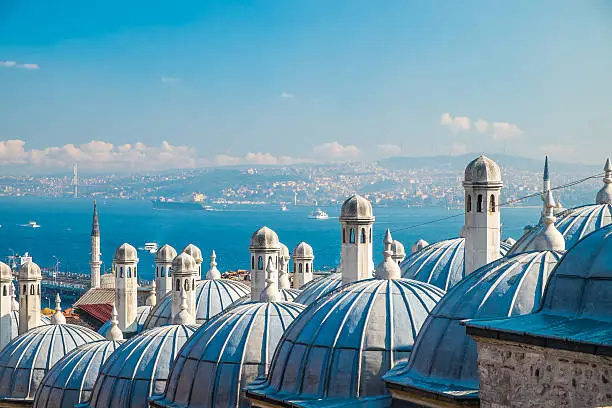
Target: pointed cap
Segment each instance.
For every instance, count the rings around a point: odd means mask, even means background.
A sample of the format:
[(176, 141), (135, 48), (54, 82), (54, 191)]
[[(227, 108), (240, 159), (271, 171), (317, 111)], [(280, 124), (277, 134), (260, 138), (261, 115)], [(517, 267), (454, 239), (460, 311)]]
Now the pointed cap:
[(195, 324), (195, 320), (193, 316), (188, 312), (187, 307), (187, 300), (185, 292), (181, 292), (181, 301), (180, 310), (177, 314), (174, 319), (174, 325), (191, 325)]
[(544, 171), (543, 176), (543, 180), (545, 181), (550, 180), (549, 173), (548, 156), (546, 156), (545, 159)]
[(91, 236), (100, 236), (99, 222), (98, 219), (97, 204), (95, 199), (94, 198), (93, 208), (93, 212), (92, 229)]
[(106, 339), (110, 341), (119, 341), (123, 340), (123, 335), (122, 331), (118, 328), (118, 315), (117, 310), (114, 303), (113, 304), (112, 311), (111, 326), (106, 334)]
[(605, 174), (603, 179), (604, 185), (597, 194), (596, 199), (596, 204), (612, 204), (612, 163), (608, 157), (604, 166), (604, 170)]
[(401, 278), (401, 271), (397, 263), (392, 259), (393, 253), (392, 248), (393, 240), (389, 229), (386, 230), (385, 236), (383, 241), (385, 245), (385, 249), (383, 252), (384, 260), (380, 263), (376, 269), (375, 274), (378, 279), (397, 279)]
[(213, 249), (211, 255), (210, 268), (206, 275), (206, 279), (212, 280), (221, 278), (221, 274), (219, 270), (217, 269), (216, 254), (214, 250)]
[(56, 297), (55, 302), (56, 303), (55, 312), (51, 319), (51, 324), (66, 324), (66, 321), (65, 317), (62, 312), (61, 305), (61, 299), (59, 293), (56, 293)]

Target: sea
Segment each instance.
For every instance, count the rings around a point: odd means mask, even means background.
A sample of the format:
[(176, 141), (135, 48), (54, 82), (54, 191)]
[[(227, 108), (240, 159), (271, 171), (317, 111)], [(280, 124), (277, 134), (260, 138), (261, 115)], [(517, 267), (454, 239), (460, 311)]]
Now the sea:
[[(219, 270), (226, 271), (250, 268), (250, 260), (248, 247), (252, 233), (265, 224), (277, 232), (280, 240), (292, 250), (300, 241), (308, 242), (313, 247), (315, 255), (314, 263), (317, 270), (328, 270), (338, 265), (340, 252), (340, 225), (338, 219), (341, 207), (321, 207), (330, 215), (328, 220), (307, 219), (313, 208), (288, 206), (288, 211), (282, 211), (279, 205), (236, 205), (209, 211), (196, 211), (169, 209), (155, 209), (149, 200), (98, 200), (103, 270), (110, 270), (115, 249), (125, 241), (139, 249), (139, 272), (142, 279), (151, 280), (154, 276), (154, 255), (143, 249), (146, 242), (154, 242), (161, 246), (167, 243), (179, 250), (191, 242), (201, 249), (205, 259), (203, 269), (206, 270), (210, 253), (215, 249)], [(28, 197), (0, 197), (0, 256), (5, 263), (8, 256), (28, 252), (42, 268), (53, 268), (59, 260), (59, 271), (89, 273), (90, 241), (93, 201), (86, 199), (55, 199)], [(374, 248), (375, 264), (382, 259), (382, 239), (387, 227), (391, 230), (393, 237), (404, 244), (408, 253), (413, 243), (422, 238), (431, 243), (458, 236), (464, 221), (462, 210), (433, 207), (387, 207), (375, 205)], [(502, 238), (512, 237), (517, 239), (521, 236), (524, 226), (538, 222), (540, 209), (533, 207), (503, 207), (502, 212)], [(40, 227), (35, 229), (27, 225), (34, 220)]]

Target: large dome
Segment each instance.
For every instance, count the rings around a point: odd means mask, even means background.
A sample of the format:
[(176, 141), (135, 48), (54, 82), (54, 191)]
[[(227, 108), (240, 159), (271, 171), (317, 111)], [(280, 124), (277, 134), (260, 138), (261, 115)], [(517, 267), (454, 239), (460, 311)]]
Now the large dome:
[[(196, 324), (203, 324), (222, 311), (239, 299), (250, 294), (250, 288), (246, 285), (240, 282), (227, 279), (207, 279), (196, 282)], [(168, 292), (150, 312), (143, 326), (144, 330), (173, 323), (172, 308), (172, 292)]]
[[(612, 223), (612, 204), (597, 204), (595, 205), (587, 205), (567, 210), (557, 215), (557, 220), (555, 224), (556, 229), (562, 234), (565, 240), (565, 248), (568, 250), (584, 237), (590, 233)], [(522, 236), (510, 250), (507, 254), (514, 254), (524, 252), (533, 245), (533, 241), (537, 238), (540, 231), (544, 228), (544, 224), (540, 223)]]
[(36, 327), (13, 339), (0, 353), (0, 403), (12, 401), (32, 401), (36, 391), (46, 373), (67, 353), (84, 344), (104, 339), (99, 334), (85, 327), (67, 324), (53, 324)]
[(304, 305), (309, 305), (321, 297), (322, 297), (331, 291), (336, 289), (342, 285), (342, 275), (339, 273), (333, 273), (328, 276), (318, 278), (307, 283), (301, 287), (301, 293), (293, 301)]
[(494, 183), (499, 184), (502, 182), (501, 177), (501, 171), (499, 165), (494, 161), (484, 155), (483, 154), (469, 163), (465, 169), (464, 178), (464, 183), (475, 184), (485, 184)]
[(257, 377), (266, 375), (275, 349), (285, 330), (305, 307), (299, 304), (282, 302), (276, 303), (251, 302), (232, 308), (199, 329), (185, 345), (178, 356), (173, 367), (164, 396), (153, 399), (154, 406), (173, 407), (214, 407), (225, 408), (251, 406), (246, 402), (241, 390)]
[(267, 380), (263, 383), (249, 387), (255, 399), (278, 401), (291, 401), (292, 406), (311, 406), (312, 401), (323, 399), (328, 403), (383, 395), (387, 392), (381, 376), (400, 361), (408, 359), (417, 335), (430, 312), (443, 295), (443, 291), (433, 285), (405, 279), (390, 280), (384, 279), (368, 279), (347, 284), (310, 305), (287, 330), (276, 352)]
[(341, 210), (340, 221), (344, 220), (349, 221), (359, 220), (370, 221), (374, 219), (372, 206), (369, 200), (359, 195), (355, 194), (348, 198), (342, 205)]
[(461, 322), (466, 319), (487, 318), (518, 315), (531, 312), (539, 306), (549, 275), (561, 257), (560, 253), (545, 251), (520, 254), (497, 260), (475, 271), (447, 292), (422, 327), (409, 362), (400, 364), (384, 377), (386, 381), (399, 387), (416, 388), (431, 393), (444, 396), (461, 396), (465, 398), (474, 397), (478, 389), (477, 352), (476, 344), (472, 338), (467, 335)]
[(104, 365), (93, 389), (91, 399), (87, 406), (101, 408), (115, 408), (148, 407), (148, 400), (150, 396), (163, 393), (171, 366), (179, 350), (187, 340), (196, 331), (196, 326), (172, 325), (147, 330), (125, 342), (112, 354)]
[[(401, 263), (402, 277), (432, 284), (446, 291), (454, 286), (465, 277), (465, 238), (456, 238), (437, 242), (426, 247), (410, 255)], [(500, 253), (503, 257), (506, 253), (508, 245), (501, 242), (500, 249)]]
[(59, 360), (45, 376), (34, 398), (33, 408), (73, 408), (76, 404), (88, 401), (95, 382), (104, 363), (123, 341), (119, 342), (102, 340), (80, 346)]

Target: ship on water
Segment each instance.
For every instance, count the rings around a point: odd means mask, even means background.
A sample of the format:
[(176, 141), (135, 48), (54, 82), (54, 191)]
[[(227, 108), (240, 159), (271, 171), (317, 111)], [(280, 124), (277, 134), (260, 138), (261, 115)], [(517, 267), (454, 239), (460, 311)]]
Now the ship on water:
[(191, 210), (210, 210), (214, 209), (209, 205), (206, 205), (204, 202), (206, 196), (200, 193), (194, 193), (191, 200), (176, 200), (172, 198), (161, 197), (152, 200), (153, 207), (157, 209), (168, 209)]

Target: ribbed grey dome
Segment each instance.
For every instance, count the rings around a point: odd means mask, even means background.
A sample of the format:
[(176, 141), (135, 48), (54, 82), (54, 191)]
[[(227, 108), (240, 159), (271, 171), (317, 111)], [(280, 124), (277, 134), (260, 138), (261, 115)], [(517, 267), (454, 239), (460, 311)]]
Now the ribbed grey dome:
[(297, 289), (290, 288), (286, 289), (279, 289), (280, 299), (280, 301), (291, 302), (293, 302), (296, 298), (301, 292), (301, 290)]
[(306, 259), (314, 258), (314, 254), (313, 249), (308, 243), (304, 242), (300, 242), (294, 249), (293, 253), (293, 257), (296, 258), (308, 258)]
[(385, 380), (397, 384), (406, 385), (434, 393), (453, 395), (474, 396), (478, 389), (477, 352), (475, 341), (467, 334), (461, 322), (466, 319), (478, 319), (510, 316), (530, 313), (539, 306), (549, 275), (561, 257), (560, 253), (544, 251), (520, 254), (497, 260), (475, 271), (447, 292), (422, 327), (409, 362), (400, 364), (385, 376)]
[(282, 335), (296, 317), (306, 307), (295, 303), (251, 302), (232, 308), (199, 329), (185, 345), (178, 356), (173, 367), (164, 396), (154, 400), (156, 406), (173, 407), (225, 408), (251, 406), (246, 402), (241, 390), (254, 379), (267, 373), (273, 354)]
[[(410, 255), (401, 263), (402, 277), (429, 283), (444, 290), (448, 290), (464, 278), (465, 274), (465, 238), (455, 238), (437, 242), (426, 247)], [(507, 245), (500, 244), (500, 255), (505, 256)]]
[(102, 340), (80, 346), (59, 360), (45, 376), (34, 398), (34, 408), (73, 408), (75, 404), (88, 401), (95, 382), (104, 363), (123, 341), (119, 342)]
[(484, 155), (483, 154), (469, 163), (466, 167), (464, 175), (464, 182), (476, 184), (483, 183), (501, 183), (501, 171), (499, 165), (494, 161)]
[[(145, 323), (153, 307), (154, 306), (146, 305), (144, 306), (139, 306), (137, 309), (136, 324), (137, 322), (137, 333), (140, 333), (143, 329)], [(108, 331), (111, 327), (111, 320), (109, 320), (100, 327), (98, 333), (104, 337), (106, 337)]]
[(286, 258), (284, 259), (288, 261), (290, 259), (290, 255), (288, 247), (284, 244), (283, 243), (279, 243), (280, 249), (280, 256)]
[[(203, 324), (222, 311), (239, 299), (250, 294), (250, 287), (240, 282), (227, 279), (206, 279), (196, 282), (196, 324)], [(172, 308), (172, 292), (168, 292), (150, 312), (143, 326), (144, 330), (173, 323)]]
[(107, 408), (115, 408), (148, 407), (148, 398), (153, 395), (163, 393), (171, 366), (179, 350), (187, 340), (196, 331), (197, 326), (169, 325), (147, 330), (125, 342), (112, 354), (103, 367), (93, 389), (91, 399), (86, 407)]
[(54, 324), (36, 327), (13, 339), (0, 353), (0, 402), (13, 400), (20, 401), (32, 401), (36, 391), (46, 373), (67, 353), (84, 344), (104, 339), (99, 334), (85, 327), (67, 324)]
[(27, 261), (21, 265), (19, 269), (19, 275), (20, 279), (42, 279), (41, 269), (37, 264), (31, 261)]
[(293, 301), (304, 305), (308, 305), (331, 291), (336, 289), (342, 285), (342, 275), (339, 273), (333, 273), (328, 276), (318, 278), (307, 283), (301, 287), (301, 293)]
[(266, 382), (247, 388), (256, 396), (275, 401), (288, 400), (297, 406), (311, 406), (308, 401), (325, 399), (327, 404), (346, 399), (383, 395), (387, 392), (381, 376), (399, 362), (409, 357), (416, 337), (423, 323), (444, 292), (433, 285), (406, 279), (387, 280), (379, 279), (368, 279), (347, 284), (310, 305), (287, 330), (276, 353)]
[(372, 220), (374, 219), (372, 206), (369, 200), (359, 195), (355, 194), (348, 198), (342, 205), (341, 210), (340, 221), (344, 220), (348, 221), (355, 220)]
[(125, 243), (116, 249), (114, 257), (114, 262), (118, 263), (131, 262), (138, 262), (137, 250), (131, 244)]
[(12, 281), (13, 277), (11, 268), (6, 264), (0, 261), (0, 280), (3, 281)]
[(264, 226), (258, 230), (252, 235), (250, 243), (250, 247), (254, 249), (258, 249), (259, 248), (263, 249), (268, 248), (280, 248), (278, 234), (277, 236), (276, 232), (266, 226)]
[(173, 259), (177, 256), (177, 251), (171, 246), (167, 244), (166, 244), (157, 250), (155, 258), (155, 262), (160, 263), (171, 263)]
[[(11, 339), (15, 339), (18, 335), (19, 319), (19, 312), (17, 311), (12, 311), (10, 315), (11, 323), (10, 327), (11, 333)], [(51, 322), (50, 317), (43, 315), (41, 315), (41, 326), (51, 324)], [(2, 350), (1, 348), (0, 351)]]
[(192, 256), (196, 263), (200, 264), (203, 260), (202, 253), (200, 249), (196, 246), (193, 244), (189, 244), (184, 248), (183, 248), (182, 252)]
[[(557, 220), (555, 224), (556, 229), (562, 234), (565, 240), (565, 246), (566, 250), (570, 249), (581, 239), (590, 233), (612, 223), (612, 204), (600, 204), (598, 205), (587, 205), (567, 210), (557, 215)], [(539, 224), (522, 236), (510, 250), (507, 254), (514, 254), (524, 252), (532, 246), (533, 240), (537, 237), (539, 232), (544, 228), (544, 224)]]

